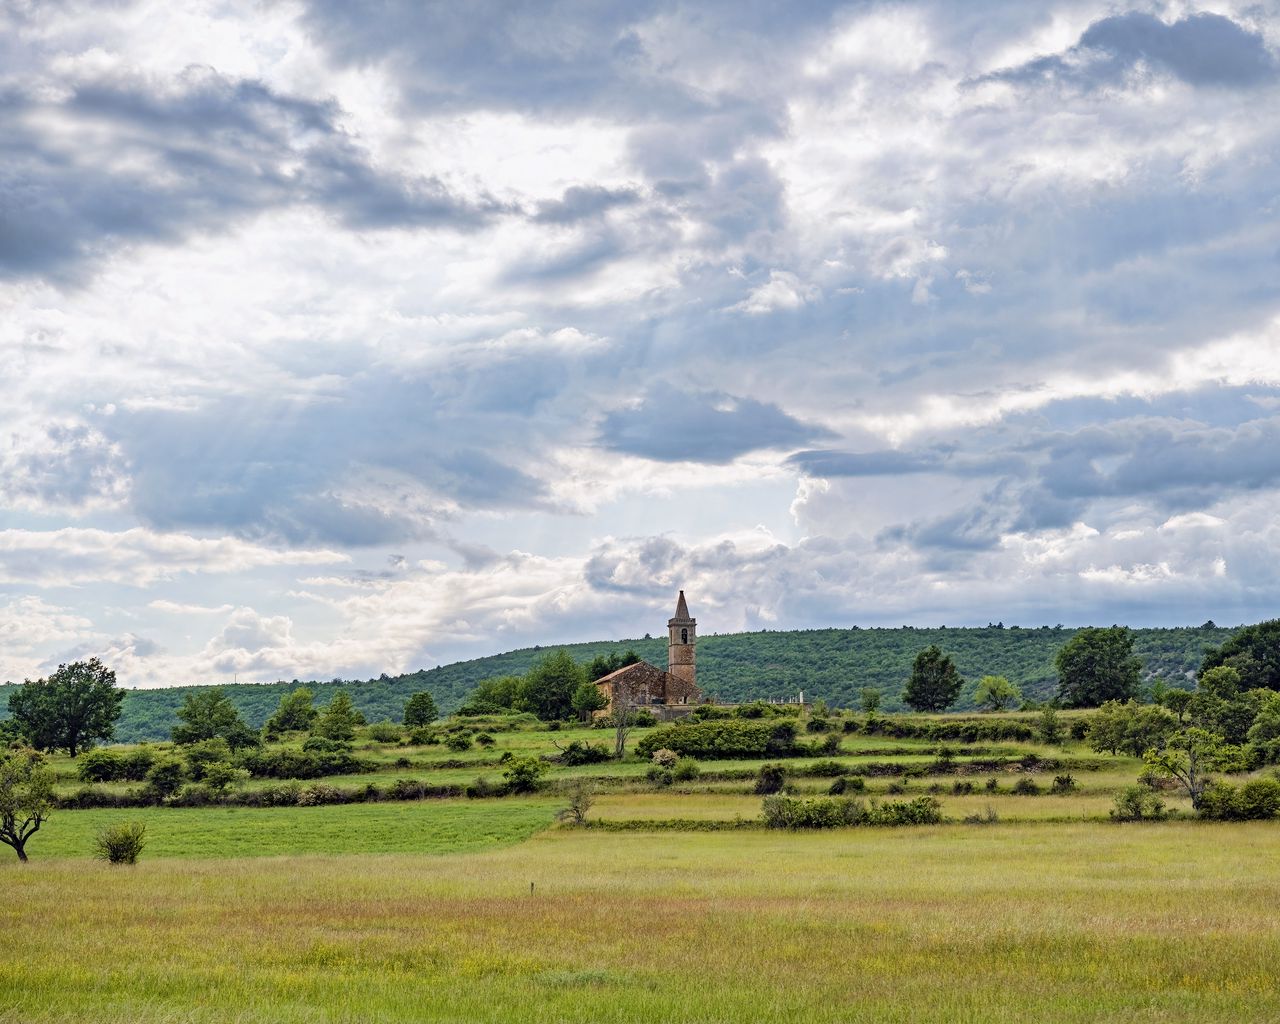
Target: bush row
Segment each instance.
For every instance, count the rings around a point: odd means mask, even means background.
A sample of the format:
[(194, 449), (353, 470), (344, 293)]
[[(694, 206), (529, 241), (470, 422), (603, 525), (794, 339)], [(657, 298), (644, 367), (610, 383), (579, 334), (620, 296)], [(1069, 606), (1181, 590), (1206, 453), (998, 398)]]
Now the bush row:
[(1033, 741), (1039, 738), (1038, 730), (1028, 722), (995, 718), (958, 718), (946, 721), (900, 717), (868, 717), (863, 720), (849, 719), (844, 721), (843, 730), (848, 733), (859, 732), (869, 735), (879, 735), (903, 739), (920, 739), (932, 741), (959, 741), (967, 743), (1002, 741)]
[(307, 806), (453, 798), (462, 796), (481, 798), (506, 796), (511, 790), (507, 784), (479, 779), (469, 784), (435, 784), (405, 778), (384, 787), (374, 784), (353, 788), (317, 783), (304, 784), (295, 780), (249, 790), (219, 792), (200, 783), (187, 784), (170, 797), (162, 798), (153, 789), (141, 788), (118, 793), (86, 786), (75, 793), (58, 798), (56, 805), (59, 809), (131, 808), (161, 805), (178, 807), (223, 806), (258, 807)]
[(939, 800), (926, 796), (907, 801), (867, 802), (857, 798), (838, 796), (803, 798), (776, 795), (766, 797), (763, 802), (763, 814), (766, 827), (776, 829), (807, 829), (858, 826), (892, 826), (939, 823), (942, 819)]
[(636, 746), (637, 753), (644, 758), (650, 758), (656, 750), (665, 748), (684, 756), (706, 759), (740, 759), (831, 755), (839, 752), (839, 739), (834, 735), (813, 743), (798, 742), (795, 722), (786, 718), (759, 721), (732, 719), (680, 723), (659, 728), (645, 736)]

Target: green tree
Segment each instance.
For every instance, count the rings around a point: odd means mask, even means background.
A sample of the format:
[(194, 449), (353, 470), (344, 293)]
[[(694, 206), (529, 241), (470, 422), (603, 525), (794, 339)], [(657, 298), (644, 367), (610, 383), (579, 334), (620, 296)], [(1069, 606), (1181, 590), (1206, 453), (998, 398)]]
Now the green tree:
[(1091, 749), (1097, 752), (1124, 753), (1134, 757), (1141, 757), (1149, 749), (1160, 747), (1177, 728), (1177, 722), (1173, 714), (1163, 707), (1139, 704), (1134, 699), (1126, 702), (1108, 701), (1090, 716), (1087, 740)]
[(998, 712), (1020, 701), (1022, 696), (1020, 689), (1003, 676), (986, 675), (979, 680), (974, 695), (975, 704), (989, 711)]
[(1171, 688), (1163, 692), (1158, 702), (1171, 711), (1177, 718), (1180, 725), (1184, 721), (1189, 705), (1193, 698), (1192, 691)]
[(1095, 707), (1108, 700), (1126, 700), (1137, 695), (1142, 663), (1133, 653), (1133, 634), (1127, 627), (1114, 626), (1106, 628), (1083, 628), (1062, 647), (1055, 660), (1059, 681), (1058, 697), (1069, 707)]
[(931, 645), (918, 653), (914, 661), (911, 675), (903, 694), (903, 701), (914, 710), (924, 712), (939, 712), (954, 704), (964, 683), (949, 655), (944, 654), (937, 645)]
[(1280, 693), (1271, 690), (1266, 696), (1260, 699), (1258, 709), (1247, 735), (1247, 739), (1258, 760), (1267, 763), (1275, 763), (1280, 760)]
[(428, 725), (436, 720), (439, 716), (438, 708), (431, 693), (427, 691), (420, 691), (411, 695), (405, 703), (403, 711), (403, 721), (405, 725), (411, 728)]
[(356, 710), (346, 690), (340, 690), (331, 698), (330, 703), (320, 712), (313, 729), (314, 735), (337, 742), (349, 742), (354, 739), (356, 727), (363, 723), (363, 719)]
[(256, 745), (259, 741), (256, 733), (249, 728), (221, 687), (202, 687), (186, 695), (183, 705), (174, 713), (181, 723), (172, 729), (172, 738), (175, 743), (183, 745), (219, 738), (224, 739), (232, 750)]
[(1200, 810), (1203, 796), (1209, 781), (1208, 771), (1241, 771), (1248, 765), (1245, 750), (1238, 746), (1227, 744), (1222, 736), (1197, 727), (1190, 727), (1174, 734), (1163, 749), (1148, 750), (1144, 755), (1145, 764), (1155, 773), (1175, 780), (1186, 792), (1196, 810)]
[(80, 750), (98, 740), (110, 740), (120, 715), (124, 694), (116, 685), (115, 673), (96, 658), (86, 661), (62, 665), (46, 679), (25, 682), (9, 699), (9, 710), (21, 732), (32, 746), (45, 751), (65, 749), (73, 759)]
[(183, 763), (176, 758), (167, 757), (157, 760), (146, 772), (146, 791), (152, 799), (159, 800), (174, 795), (186, 779), (186, 772)]
[(574, 693), (586, 679), (586, 673), (567, 651), (559, 650), (544, 657), (531, 668), (520, 683), (516, 705), (519, 709), (531, 712), (544, 720), (555, 720), (569, 718), (573, 712), (572, 702)]
[(592, 681), (584, 681), (574, 691), (571, 703), (572, 708), (582, 722), (590, 721), (594, 712), (602, 710), (608, 706), (608, 700)]
[(20, 862), (27, 862), (26, 844), (47, 819), (54, 805), (55, 773), (46, 765), (42, 755), (33, 749), (19, 749), (0, 756), (0, 841), (14, 849)]
[(882, 698), (881, 692), (877, 687), (861, 687), (859, 696), (860, 704), (862, 711), (869, 716), (874, 714), (879, 710)]
[(1219, 647), (1206, 652), (1200, 671), (1201, 678), (1209, 670), (1225, 665), (1235, 668), (1240, 674), (1243, 689), (1264, 688), (1280, 691), (1280, 618), (1245, 627)]
[(606, 655), (598, 655), (589, 662), (586, 668), (587, 680), (593, 683), (597, 680), (623, 667), (637, 663), (642, 659), (633, 649), (628, 649), (625, 653), (620, 655), (616, 651)]
[(481, 680), (468, 697), (463, 708), (481, 712), (498, 711), (515, 707), (524, 680), (520, 676), (506, 675)]
[(549, 764), (537, 757), (525, 756), (527, 757), (515, 757), (508, 761), (504, 769), (503, 774), (511, 791), (518, 793), (532, 792), (538, 788), (541, 776), (548, 770)]
[(1062, 740), (1063, 732), (1057, 711), (1051, 706), (1045, 706), (1041, 711), (1039, 721), (1037, 725), (1037, 734), (1041, 742), (1047, 745), (1058, 745)]
[(265, 724), (264, 731), (273, 734), (297, 731), (308, 731), (312, 726), (318, 713), (314, 705), (314, 693), (309, 688), (303, 687), (287, 693), (282, 696), (275, 711)]

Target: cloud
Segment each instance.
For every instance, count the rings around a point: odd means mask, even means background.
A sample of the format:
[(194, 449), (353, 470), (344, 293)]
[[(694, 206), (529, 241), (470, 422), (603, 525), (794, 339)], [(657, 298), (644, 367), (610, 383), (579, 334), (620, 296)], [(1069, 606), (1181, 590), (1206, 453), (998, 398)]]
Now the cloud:
[(825, 428), (795, 419), (774, 405), (714, 392), (691, 393), (673, 387), (651, 389), (638, 403), (607, 414), (601, 424), (600, 439), (607, 448), (656, 460), (723, 463), (755, 450), (793, 447), (831, 436)]
[(56, 92), (36, 84), (0, 93), (0, 125), (7, 135), (7, 172), (0, 184), (3, 229), (0, 233), (0, 275), (76, 279), (109, 253), (133, 242), (177, 245), (193, 234), (222, 231), (251, 214), (301, 205), (319, 208), (355, 230), (473, 229), (514, 208), (483, 194), (467, 198), (454, 193), (438, 176), (404, 174), (379, 168), (366, 149), (340, 125), (341, 111), (334, 102), (283, 95), (259, 81), (233, 78), (208, 68), (192, 67), (173, 80), (125, 74), (71, 81)]
[(1053, 78), (1089, 87), (1112, 83), (1141, 66), (1172, 75), (1193, 86), (1249, 88), (1275, 79), (1279, 65), (1261, 33), (1252, 31), (1223, 15), (1211, 13), (1189, 14), (1169, 24), (1146, 12), (1131, 11), (1092, 22), (1076, 43), (1062, 54), (1039, 57), (1022, 65), (985, 75), (978, 81), (1035, 82)]
[(728, 308), (732, 311), (739, 311), (751, 315), (759, 315), (781, 310), (794, 310), (817, 298), (820, 294), (815, 287), (803, 284), (794, 274), (785, 271), (771, 270), (767, 281), (760, 284), (741, 302)]
[(106, 582), (132, 587), (145, 586), (182, 575), (196, 573), (235, 573), (262, 566), (337, 564), (349, 560), (345, 554), (331, 550), (277, 550), (229, 537), (203, 538), (181, 534), (159, 533), (140, 528), (114, 532), (100, 529), (69, 527), (45, 531), (17, 529), (0, 530), (0, 583), (47, 587)]

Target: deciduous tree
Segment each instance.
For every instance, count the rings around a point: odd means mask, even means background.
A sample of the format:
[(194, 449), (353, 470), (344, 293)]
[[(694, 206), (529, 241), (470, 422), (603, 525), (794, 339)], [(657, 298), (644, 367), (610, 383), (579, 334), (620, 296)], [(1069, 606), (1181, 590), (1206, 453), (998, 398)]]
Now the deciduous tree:
[(1004, 676), (986, 675), (979, 680), (974, 695), (974, 701), (981, 708), (995, 712), (1001, 711), (1021, 700), (1021, 691)]
[(32, 749), (19, 749), (0, 756), (0, 841), (14, 849), (19, 860), (27, 863), (26, 844), (47, 819), (53, 807), (55, 776), (40, 753)]
[(188, 694), (183, 704), (175, 713), (181, 723), (172, 730), (172, 740), (179, 744), (189, 744), (217, 738), (224, 739), (232, 750), (257, 745), (259, 741), (257, 733), (250, 729), (221, 687), (203, 687)]
[(410, 728), (428, 725), (439, 717), (439, 711), (431, 693), (424, 691), (419, 691), (411, 695), (405, 703), (403, 714), (403, 723)]
[(903, 694), (903, 701), (916, 711), (939, 712), (952, 705), (958, 697), (964, 682), (950, 657), (944, 654), (937, 645), (931, 645), (918, 653), (914, 661), (911, 676)]
[(1083, 628), (1060, 649), (1055, 662), (1059, 678), (1059, 698), (1068, 706), (1095, 707), (1109, 700), (1128, 700), (1138, 692), (1142, 661), (1133, 654), (1133, 635), (1127, 627), (1114, 626), (1106, 628)]
[(303, 687), (283, 695), (275, 711), (264, 726), (266, 732), (275, 734), (293, 731), (305, 731), (310, 729), (319, 713), (314, 706), (314, 694), (309, 688)]
[(63, 749), (73, 758), (86, 746), (98, 740), (110, 740), (120, 715), (125, 693), (117, 688), (115, 673), (95, 657), (86, 661), (62, 665), (46, 679), (25, 682), (9, 699), (9, 709), (22, 734), (33, 747), (47, 751)]

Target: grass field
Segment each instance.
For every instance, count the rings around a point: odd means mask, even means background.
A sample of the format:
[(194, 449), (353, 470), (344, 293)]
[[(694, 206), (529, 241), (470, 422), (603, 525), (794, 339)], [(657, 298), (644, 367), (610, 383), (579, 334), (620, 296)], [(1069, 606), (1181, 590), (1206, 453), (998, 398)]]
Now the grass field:
[(1058, 1022), (1257, 1022), (1279, 1020), (1280, 824), (1217, 825), (1177, 822), (1149, 826), (1010, 824), (817, 833), (615, 834), (554, 829), (516, 846), (458, 855), (312, 856), (227, 860), (148, 859), (132, 870), (52, 857), (0, 869), (0, 1021), (199, 1022), (511, 1021)]
[[(464, 852), (521, 841), (551, 824), (561, 803), (544, 799), (510, 799), (499, 802), (458, 800), (278, 808), (145, 808), (60, 812), (29, 842), (32, 858), (85, 857), (91, 855), (94, 837), (105, 824), (129, 821), (142, 821), (148, 829), (145, 857), (229, 858), (328, 853), (425, 853)], [(7, 857), (0, 860), (8, 868)]]

